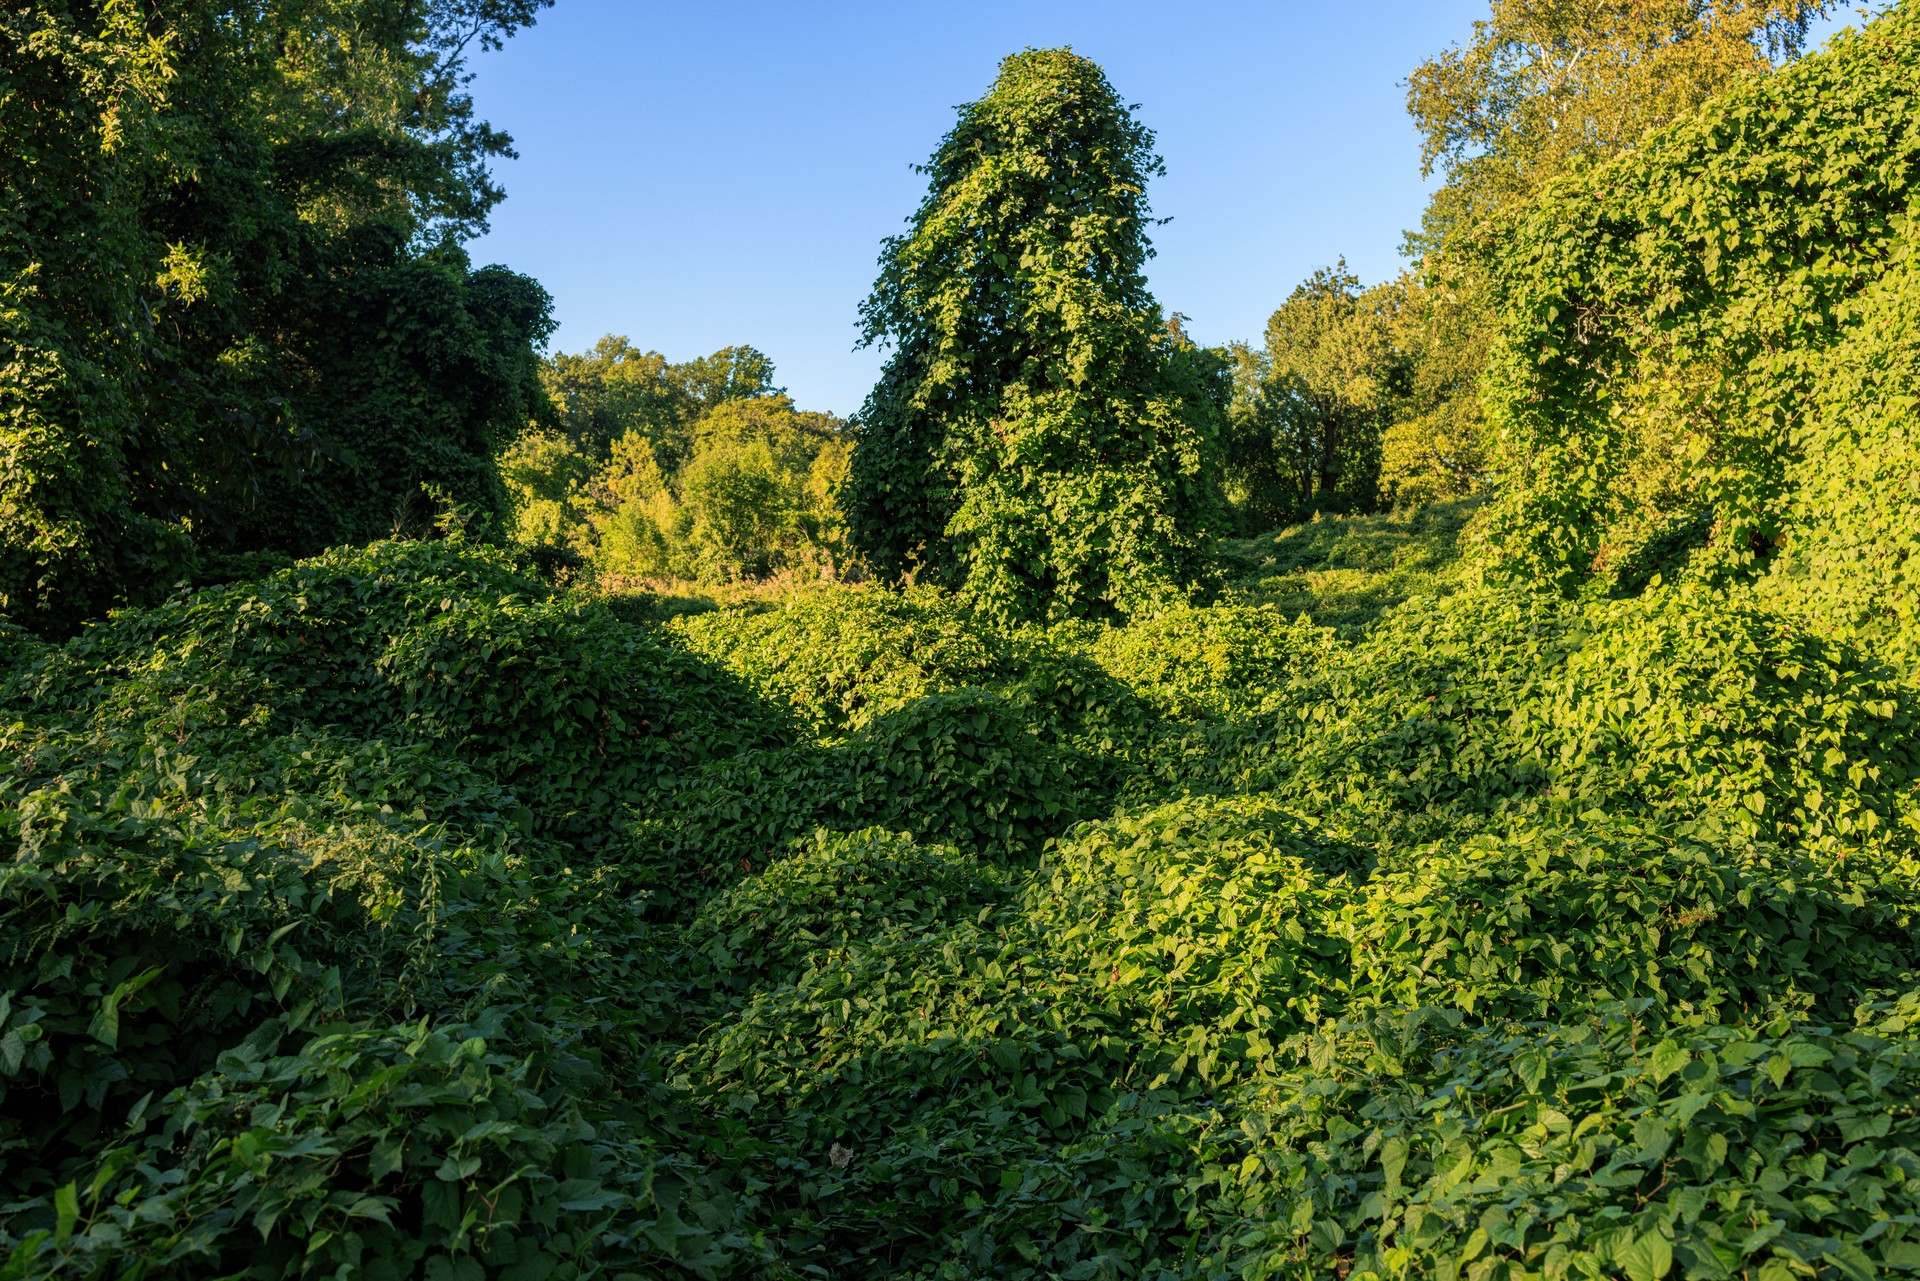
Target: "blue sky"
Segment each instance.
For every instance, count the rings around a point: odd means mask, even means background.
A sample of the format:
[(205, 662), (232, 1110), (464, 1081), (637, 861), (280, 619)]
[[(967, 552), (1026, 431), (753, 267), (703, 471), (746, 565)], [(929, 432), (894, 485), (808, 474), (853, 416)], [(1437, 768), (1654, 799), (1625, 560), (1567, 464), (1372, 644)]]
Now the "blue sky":
[(479, 61), (474, 90), (482, 115), (513, 135), (522, 157), (497, 169), (509, 195), (472, 251), (476, 262), (501, 262), (540, 280), (556, 298), (557, 349), (578, 351), (609, 331), (680, 360), (740, 342), (768, 352), (800, 407), (850, 413), (858, 407), (882, 357), (855, 349), (855, 308), (872, 283), (880, 240), (899, 229), (925, 188), (910, 166), (925, 159), (953, 120), (953, 107), (986, 91), (1000, 57), (1023, 48), (1068, 45), (1098, 61), (1156, 135), (1169, 172), (1149, 192), (1157, 214), (1174, 220), (1156, 231), (1150, 281), (1162, 305), (1188, 314), (1200, 341), (1254, 338), (1293, 284), (1340, 255), (1368, 283), (1397, 273), (1402, 232), (1416, 223), (1426, 196), (1402, 81), (1422, 59), (1466, 37), (1487, 0), (1386, 0), (1354, 5), (1229, 2), (1190, 6), (1113, 0), (1028, 0), (1024, 3), (745, 3), (561, 0), (533, 28)]

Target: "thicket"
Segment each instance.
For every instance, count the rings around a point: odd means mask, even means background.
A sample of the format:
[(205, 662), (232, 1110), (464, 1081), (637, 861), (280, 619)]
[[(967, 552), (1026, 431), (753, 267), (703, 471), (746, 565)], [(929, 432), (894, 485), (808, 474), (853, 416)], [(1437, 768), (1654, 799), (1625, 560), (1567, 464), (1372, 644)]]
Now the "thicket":
[(1401, 607), (1349, 641), (1271, 604), (1183, 608), (1118, 628), (997, 629), (959, 596), (829, 587), (778, 611), (638, 625), (516, 574), (498, 554), (447, 542), (382, 544), (120, 616), (61, 647), (16, 637), (6, 687), (5, 1031), (0, 1033), (8, 1275), (232, 1274), (499, 1275), (1258, 1275), (1337, 1266), (1384, 1275), (1481, 1261), (1615, 1275), (1896, 1265), (1914, 1253), (1906, 1149), (1915, 933), (1913, 690), (1859, 652), (1750, 601), (1681, 586), (1591, 605), (1483, 588)]
[[(1902, 11), (1547, 192), (1512, 242), (1490, 418), (1509, 427), (1515, 478), (1492, 502), (1323, 519), (1216, 548), (1217, 600), (1130, 598), (1124, 622), (1074, 605), (1028, 614), (991, 589), (822, 585), (781, 606), (637, 623), (619, 602), (523, 573), (513, 555), (453, 537), (353, 547), (109, 617), (63, 643), (0, 627), (0, 1152), (0, 1277), (1201, 1277), (1862, 1279), (1920, 1267), (1920, 696), (1905, 579), (1911, 512), (1907, 227), (1897, 205), (1920, 28)], [(1708, 433), (1666, 489), (1582, 489), (1659, 431)], [(1777, 414), (1669, 412), (1709, 375)], [(1808, 231), (1886, 228), (1813, 251), (1751, 211), (1789, 209), (1777, 172)], [(1646, 497), (1704, 530), (1628, 544)], [(671, 403), (669, 365), (634, 360), (632, 404)], [(614, 417), (586, 400), (567, 411), (636, 434), (682, 418)], [(1702, 202), (1694, 241), (1675, 237), (1679, 189)], [(1778, 329), (1816, 286), (1830, 310)]]
[[(1498, 563), (1527, 578), (1629, 591), (1654, 574), (1800, 577), (1814, 593), (1866, 593), (1896, 602), (1903, 594), (1885, 568), (1904, 559), (1899, 519), (1906, 493), (1899, 404), (1907, 361), (1901, 349), (1911, 186), (1920, 148), (1913, 110), (1912, 17), (1903, 10), (1846, 39), (1838, 50), (1738, 88), (1646, 142), (1637, 154), (1556, 189), (1521, 221), (1502, 267), (1505, 324), (1494, 354), (1492, 399), (1511, 477), (1486, 532)], [(1807, 576), (1797, 545), (1839, 542), (1860, 552), (1832, 572)], [(1879, 481), (1867, 513), (1848, 496), (1867, 476)], [(1866, 400), (1835, 398), (1841, 388), (1857, 389)]]
[(492, 457), (538, 409), (537, 354), (550, 329), (548, 296), (536, 283), (500, 267), (473, 268), (461, 247), (500, 198), (486, 167), (510, 142), (473, 115), (464, 57), (530, 23), (549, 0), (330, 1), (242, 8), (199, 0), (138, 5), (50, 2), (7, 5), (0, 37), (0, 615), (40, 630), (70, 631), (114, 604), (161, 599), (179, 580), (214, 575), (233, 553), (315, 554), (328, 546), (431, 530), (436, 504), (497, 513), (505, 504)]

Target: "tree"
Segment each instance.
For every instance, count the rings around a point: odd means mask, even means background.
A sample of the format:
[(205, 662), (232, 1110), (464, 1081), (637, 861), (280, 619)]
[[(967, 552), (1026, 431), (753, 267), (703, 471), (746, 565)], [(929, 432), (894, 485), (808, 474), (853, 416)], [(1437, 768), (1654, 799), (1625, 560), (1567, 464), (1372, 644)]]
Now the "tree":
[(1367, 511), (1378, 503), (1382, 436), (1407, 391), (1408, 363), (1400, 339), (1400, 310), (1405, 298), (1396, 281), (1365, 291), (1343, 261), (1319, 270), (1297, 287), (1267, 323), (1264, 351), (1233, 350), (1237, 384), (1231, 416), (1229, 467), (1245, 525), (1266, 528), (1320, 512)]
[(773, 361), (751, 346), (731, 346), (688, 362), (674, 363), (657, 351), (640, 351), (627, 337), (608, 334), (582, 355), (557, 353), (547, 359), (540, 377), (558, 412), (561, 429), (591, 455), (604, 460), (614, 441), (633, 431), (650, 441), (663, 466), (670, 470), (682, 466), (692, 453), (694, 423), (703, 415), (729, 402), (779, 395), (783, 390), (773, 385)]
[(1426, 62), (1409, 77), (1409, 109), (1423, 140), (1423, 176), (1440, 171), (1448, 178), (1427, 216), (1422, 242), (1432, 247), (1517, 207), (1550, 179), (1576, 165), (1615, 156), (1740, 80), (1800, 53), (1811, 21), (1832, 6), (1828, 0), (1493, 0), (1490, 16), (1475, 23), (1470, 42)]
[(1484, 361), (1484, 344), (1460, 327), (1469, 314), (1441, 290), (1428, 286), (1411, 270), (1377, 289), (1391, 298), (1385, 307), (1403, 371), (1398, 394), (1380, 444), (1379, 492), (1381, 503), (1405, 507), (1476, 492), (1488, 483), (1491, 460), (1477, 386)]
[(890, 345), (894, 352), (859, 416), (846, 513), (856, 543), (886, 574), (922, 573), (971, 588), (992, 611), (1019, 618), (1124, 612), (1186, 588), (1204, 572), (1217, 422), (1211, 401), (1188, 394), (1177, 370), (1180, 343), (1169, 333), (1143, 279), (1148, 256), (1146, 180), (1161, 171), (1150, 132), (1133, 119), (1097, 65), (1066, 50), (1031, 50), (1005, 59), (989, 94), (965, 108), (926, 166), (929, 192), (904, 233), (884, 243), (879, 280), (861, 310), (863, 343)]
[(1801, 53), (1811, 21), (1832, 7), (1829, 0), (1493, 0), (1488, 17), (1475, 23), (1471, 40), (1422, 64), (1409, 78), (1408, 108), (1423, 139), (1422, 175), (1444, 177), (1407, 249), (1418, 262), (1418, 284), (1409, 286), (1409, 346), (1420, 352), (1413, 374), (1420, 411), (1397, 422), (1390, 433), (1387, 481), (1405, 496), (1435, 496), (1474, 489), (1492, 462), (1478, 398), (1498, 304), (1491, 292), (1491, 263), (1520, 210), (1558, 176), (1620, 154), (1740, 81)]
[(83, 0), (31, 0), (0, 12), (0, 492), (0, 613), (45, 629), (63, 630), (112, 603), (170, 586), (206, 552), (263, 548), (300, 552), (387, 532), (428, 482), (463, 504), (494, 509), (502, 494), (488, 457), (538, 406), (534, 350), (548, 331), (548, 301), (535, 284), (498, 268), (474, 272), (459, 248), (501, 196), (486, 172), (510, 141), (474, 118), (463, 65), (469, 49), (497, 44), (551, 0), (280, 0), (239, 8), (206, 0), (160, 0), (139, 6)]
[(701, 414), (723, 405), (782, 395), (785, 389), (773, 384), (774, 366), (770, 358), (751, 346), (740, 345), (723, 348), (711, 355), (670, 367), (669, 377)]
[(789, 395), (775, 385), (772, 360), (750, 346), (734, 346), (679, 364), (610, 334), (583, 355), (554, 355), (541, 373), (556, 406), (558, 429), (527, 432), (505, 452), (502, 462), (512, 494), (514, 536), (525, 544), (563, 547), (617, 577), (727, 580), (793, 570), (834, 573), (847, 552), (836, 503), (851, 447), (843, 422), (830, 414), (797, 411)]

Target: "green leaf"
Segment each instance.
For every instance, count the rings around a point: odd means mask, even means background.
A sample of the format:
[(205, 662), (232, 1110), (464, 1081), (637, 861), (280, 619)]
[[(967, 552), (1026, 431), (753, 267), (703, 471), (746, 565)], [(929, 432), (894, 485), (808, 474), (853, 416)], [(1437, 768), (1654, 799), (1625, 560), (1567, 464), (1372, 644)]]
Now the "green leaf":
[(1615, 1257), (1630, 1281), (1657, 1281), (1665, 1276), (1672, 1263), (1672, 1245), (1663, 1234), (1655, 1232), (1641, 1235)]
[(1654, 1048), (1649, 1060), (1649, 1071), (1655, 1081), (1663, 1081), (1685, 1066), (1691, 1060), (1691, 1053), (1670, 1038), (1663, 1040)]
[(435, 1178), (450, 1184), (462, 1181), (470, 1177), (482, 1167), (482, 1158), (478, 1156), (462, 1156), (448, 1155), (435, 1171)]
[(54, 1194), (54, 1205), (56, 1212), (56, 1224), (54, 1238), (56, 1244), (64, 1244), (72, 1237), (79, 1217), (78, 1191), (76, 1182), (69, 1182), (56, 1190)]
[(368, 1175), (376, 1181), (403, 1169), (405, 1135), (389, 1131), (381, 1133), (369, 1157)]

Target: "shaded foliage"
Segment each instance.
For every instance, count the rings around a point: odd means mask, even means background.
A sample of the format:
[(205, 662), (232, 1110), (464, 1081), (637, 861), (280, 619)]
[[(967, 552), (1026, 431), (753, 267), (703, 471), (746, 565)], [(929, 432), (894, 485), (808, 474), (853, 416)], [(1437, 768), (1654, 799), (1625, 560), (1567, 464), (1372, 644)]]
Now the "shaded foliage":
[(149, 599), (190, 575), (201, 552), (268, 549), (307, 555), (333, 544), (431, 527), (423, 483), (478, 513), (502, 507), (489, 457), (538, 406), (535, 351), (550, 329), (548, 297), (532, 282), (497, 267), (474, 271), (458, 247), (500, 198), (485, 168), (509, 143), (472, 114), (463, 56), (532, 22), (542, 0), (475, 3), (271, 4), (244, 10), (186, 0), (144, 7), (61, 3), (14, 5), (0, 21), (5, 90), (0, 99), (0, 429), (6, 443), (0, 542), (0, 612), (34, 627), (66, 632), (121, 599)]

